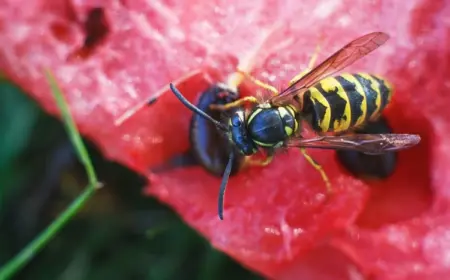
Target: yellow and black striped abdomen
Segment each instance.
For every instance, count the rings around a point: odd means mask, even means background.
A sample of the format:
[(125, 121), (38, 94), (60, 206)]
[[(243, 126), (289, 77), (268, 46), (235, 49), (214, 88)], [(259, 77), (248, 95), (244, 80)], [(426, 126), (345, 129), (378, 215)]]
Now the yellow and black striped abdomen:
[(343, 132), (355, 127), (360, 126), (370, 120), (376, 119), (390, 102), (392, 94), (392, 87), (388, 82), (380, 77), (374, 75), (361, 73), (355, 74), (344, 74), (332, 77), (328, 77), (320, 81), (306, 91), (304, 98), (303, 113), (312, 117), (312, 128), (319, 132)]

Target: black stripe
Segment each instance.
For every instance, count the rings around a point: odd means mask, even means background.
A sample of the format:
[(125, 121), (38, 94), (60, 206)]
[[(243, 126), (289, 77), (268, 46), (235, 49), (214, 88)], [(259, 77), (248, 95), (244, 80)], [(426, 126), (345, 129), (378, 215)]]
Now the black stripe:
[(368, 79), (367, 79), (362, 76), (358, 74), (354, 74), (353, 76), (358, 80), (362, 87), (366, 97), (367, 107), (367, 111), (365, 121), (367, 121), (370, 117), (377, 109), (376, 101), (378, 94), (371, 86), (372, 85), (372, 81)]
[(309, 90), (305, 92), (303, 100), (303, 107), (302, 114), (305, 119), (311, 118), (310, 122), (311, 126), (314, 131), (321, 132), (322, 130), (319, 124), (323, 119), (325, 115), (327, 107), (322, 104), (318, 102), (314, 104), (311, 99), (311, 93)]
[[(302, 105), (302, 102), (299, 95), (296, 95), (292, 98), (300, 105)], [(305, 97), (306, 92), (303, 96), (303, 100)]]
[(350, 126), (353, 127), (356, 123), (358, 119), (363, 113), (362, 108), (361, 110), (361, 105), (364, 98), (361, 95), (356, 89), (356, 85), (347, 80), (341, 76), (337, 76), (336, 79), (341, 85), (347, 95), (349, 102), (350, 102), (351, 118)]
[(282, 118), (282, 122), (284, 126), (287, 126), (293, 130), (294, 130), (295, 126), (295, 116), (290, 113), (289, 109), (285, 108), (288, 113), (288, 114), (283, 116)]
[(337, 94), (339, 90), (338, 87), (334, 87), (336, 88), (328, 91), (325, 91), (322, 87), (321, 83), (318, 83), (315, 87), (325, 98), (328, 102), (330, 107), (331, 112), (330, 117), (330, 123), (328, 131), (332, 131), (333, 130), (333, 126), (335, 121), (341, 122), (342, 121), (346, 121), (345, 110), (346, 104), (347, 106), (347, 101), (343, 98)]
[(371, 77), (375, 79), (379, 84), (380, 91), (381, 95), (380, 110), (380, 114), (388, 104), (388, 100), (390, 92), (389, 88), (386, 86), (384, 80), (378, 78), (378, 77), (371, 75)]

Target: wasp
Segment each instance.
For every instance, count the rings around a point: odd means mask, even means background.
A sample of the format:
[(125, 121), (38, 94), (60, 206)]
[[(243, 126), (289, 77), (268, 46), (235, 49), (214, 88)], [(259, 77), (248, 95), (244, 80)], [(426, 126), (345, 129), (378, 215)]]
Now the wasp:
[[(225, 124), (216, 120), (189, 102), (174, 85), (170, 84), (171, 90), (184, 105), (196, 114), (210, 121), (220, 130), (227, 135), (230, 142), (245, 156), (251, 156), (262, 150), (267, 152), (266, 159), (253, 162), (257, 165), (266, 166), (271, 162), (277, 149), (298, 147), (305, 158), (321, 175), (326, 185), (328, 192), (332, 192), (331, 184), (323, 168), (306, 152), (306, 148), (313, 148), (356, 151), (368, 154), (378, 154), (410, 148), (420, 142), (420, 136), (411, 134), (358, 134), (346, 133), (362, 126), (370, 120), (376, 120), (392, 98), (392, 86), (384, 79), (378, 76), (364, 73), (333, 75), (376, 49), (388, 40), (389, 36), (382, 32), (374, 32), (362, 36), (350, 42), (314, 68), (318, 50), (312, 57), (307, 69), (294, 77), (286, 88), (280, 91), (245, 72), (237, 71), (257, 85), (273, 93), (266, 100), (260, 101), (254, 96), (246, 96), (224, 105), (210, 105), (214, 110), (226, 110), (237, 108)], [(224, 196), (235, 153), (230, 152), (219, 191), (218, 208), (219, 219), (223, 220), (223, 210)], [(301, 123), (304, 119), (316, 133), (317, 137), (307, 139), (303, 137)], [(253, 106), (248, 111), (244, 107), (246, 102)], [(326, 135), (329, 131), (338, 135)]]

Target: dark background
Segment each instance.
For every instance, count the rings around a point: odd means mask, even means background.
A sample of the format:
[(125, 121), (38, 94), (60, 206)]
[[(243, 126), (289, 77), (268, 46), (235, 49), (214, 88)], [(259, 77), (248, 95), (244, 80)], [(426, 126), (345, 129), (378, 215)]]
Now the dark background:
[[(210, 244), (181, 221), (175, 213), (151, 197), (141, 196), (141, 190), (146, 184), (145, 180), (126, 168), (103, 158), (95, 146), (85, 140), (99, 178), (105, 185), (50, 243), (40, 252), (33, 259), (14, 279), (203, 279), (261, 279), (211, 247)], [(62, 123), (41, 110), (38, 105), (18, 88), (0, 77), (0, 266), (4, 264), (45, 228), (87, 185), (84, 168), (78, 161)]]

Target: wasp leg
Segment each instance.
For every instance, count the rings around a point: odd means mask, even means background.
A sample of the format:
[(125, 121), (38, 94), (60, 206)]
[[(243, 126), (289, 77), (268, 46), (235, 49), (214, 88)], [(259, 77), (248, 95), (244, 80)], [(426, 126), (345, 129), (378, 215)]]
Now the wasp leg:
[(278, 95), (279, 94), (278, 90), (274, 87), (268, 84), (263, 82), (252, 76), (248, 73), (238, 68), (236, 71), (255, 84), (267, 90), (271, 91), (274, 95)]
[(250, 158), (246, 158), (245, 163), (246, 165), (253, 166), (259, 166), (263, 167), (269, 165), (272, 161), (274, 157), (273, 155), (266, 155), (268, 156), (264, 159), (260, 159), (256, 160)]
[(301, 151), (303, 155), (306, 159), (320, 174), (322, 178), (326, 185), (327, 190), (330, 194), (332, 191), (332, 189), (331, 184), (324, 170), (321, 165), (314, 160), (310, 155), (308, 155), (305, 148), (300, 148)]
[(321, 48), (321, 44), (318, 44), (308, 64), (308, 68), (298, 74), (293, 78), (291, 80), (289, 83), (289, 86), (293, 84), (299, 80), (305, 75), (310, 72), (313, 68), (317, 60)]
[(210, 109), (217, 110), (228, 110), (228, 109), (241, 106), (244, 102), (258, 103), (258, 100), (253, 96), (248, 96), (239, 99), (233, 102), (223, 105), (214, 104), (210, 105)]

